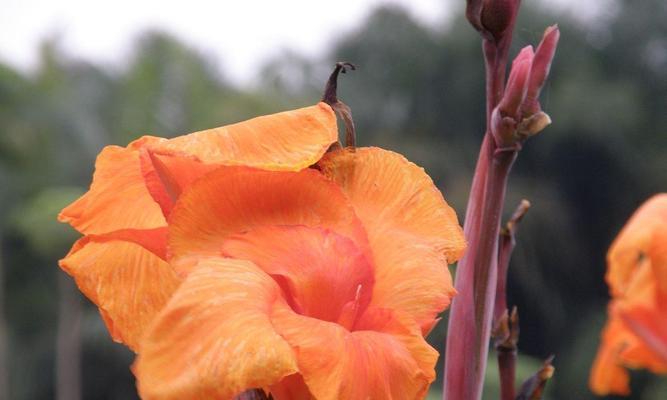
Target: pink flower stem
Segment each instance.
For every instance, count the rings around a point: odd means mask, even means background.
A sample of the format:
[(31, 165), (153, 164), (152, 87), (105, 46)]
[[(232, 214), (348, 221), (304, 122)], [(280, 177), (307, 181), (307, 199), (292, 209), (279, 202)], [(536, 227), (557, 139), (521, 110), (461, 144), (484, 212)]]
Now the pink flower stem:
[(511, 218), (501, 231), (498, 258), (498, 275), (495, 304), (492, 336), (495, 344), (500, 380), (501, 400), (515, 400), (516, 363), (517, 357), (519, 332), (518, 315), (516, 307), (509, 313), (507, 308), (506, 291), (507, 274), (512, 252), (516, 243), (516, 232), (518, 224), (530, 207), (530, 203), (526, 200), (522, 200)]
[(466, 216), (464, 230), (468, 243), (468, 250), (458, 264), (455, 285), (459, 294), (454, 299), (450, 313), (446, 350), (443, 398), (453, 400), (461, 399), (472, 400), (481, 399), (488, 353), (497, 283), (498, 243), (501, 216), (509, 173), (520, 147), (498, 148), (491, 132), (491, 114), (503, 95), (509, 46), (513, 24), (499, 40), (487, 37), (483, 38), (483, 50), (486, 68), (487, 115), (487, 129), (482, 144), (473, 180)]
[(516, 245), (516, 236), (518, 225), (529, 209), (532, 204), (524, 198), (517, 207), (509, 221), (505, 225), (505, 227), (501, 230), (498, 257), (498, 276), (495, 305), (494, 314), (494, 327), (507, 310), (506, 288), (507, 274), (512, 253)]
[(500, 381), (501, 400), (515, 400), (516, 363), (517, 359), (517, 348), (515, 342), (512, 347), (506, 347), (503, 345), (496, 346), (497, 358), (499, 371)]

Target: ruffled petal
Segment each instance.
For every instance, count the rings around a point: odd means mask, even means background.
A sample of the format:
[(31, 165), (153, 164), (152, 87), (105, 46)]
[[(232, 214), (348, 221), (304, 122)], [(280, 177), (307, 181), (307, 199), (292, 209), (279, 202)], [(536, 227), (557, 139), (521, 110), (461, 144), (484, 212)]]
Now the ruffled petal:
[(621, 321), (617, 319), (612, 319), (606, 325), (602, 333), (602, 341), (596, 357), (594, 361), (589, 379), (589, 386), (594, 393), (600, 396), (611, 394), (626, 395), (630, 394), (630, 388), (629, 383), (630, 379), (628, 371), (623, 367), (619, 359), (619, 355), (622, 349), (629, 344), (634, 342), (633, 338), (629, 336)]
[(292, 308), (300, 314), (327, 321), (339, 322), (345, 307), (349, 303), (356, 315), (342, 316), (349, 319), (346, 323), (353, 324), (357, 314), (361, 314), (370, 302), (373, 285), (373, 271), (370, 262), (360, 249), (348, 238), (326, 229), (301, 226), (272, 226), (258, 228), (245, 233), (231, 236), (223, 243), (222, 252), (224, 256), (251, 261), (280, 283)]
[(297, 371), (293, 349), (274, 331), (269, 316), (276, 302), (282, 302), (278, 285), (265, 273), (248, 261), (219, 258), (207, 258), (202, 260), (179, 288), (146, 334), (141, 350), (134, 367), (140, 394), (144, 399), (211, 399), (228, 400), (250, 388), (267, 387), (278, 382), (284, 377)]
[(102, 234), (122, 229), (150, 229), (165, 226), (166, 222), (158, 204), (152, 198), (145, 184), (141, 168), (139, 147), (160, 140), (156, 138), (144, 137), (124, 148), (116, 146), (106, 146), (98, 156), (96, 161), (92, 184), (89, 191), (80, 198), (61, 211), (58, 217), (59, 221), (68, 223), (83, 234)]
[(606, 278), (613, 296), (620, 296), (625, 292), (640, 258), (647, 256), (652, 245), (653, 236), (656, 231), (667, 229), (667, 194), (659, 194), (646, 201), (634, 214), (613, 242), (607, 255), (608, 266)]
[(412, 235), (446, 255), (448, 263), (453, 263), (461, 257), (466, 246), (464, 237), (455, 212), (446, 202), (441, 193), (423, 169), (412, 163), (399, 154), (378, 148), (367, 148), (345, 149), (327, 153), (319, 163), (322, 172), (341, 187), (352, 203), (370, 236), (380, 235), (387, 231), (398, 230)]
[(169, 140), (147, 136), (134, 141), (126, 148), (115, 146), (107, 146), (98, 157), (91, 187), (86, 194), (63, 210), (59, 216), (59, 221), (69, 223), (76, 229), (85, 234), (100, 234), (122, 229), (149, 229), (163, 226), (179, 193), (191, 182), (216, 166), (227, 165), (241, 165), (270, 170), (297, 171), (314, 164), (337, 139), (337, 129), (335, 116), (331, 107), (323, 102), (313, 106), (266, 116), (227, 126), (194, 133)]
[(451, 298), (455, 293), (447, 264), (456, 261), (462, 254), (465, 248), (465, 241), (454, 210), (448, 206), (443, 197), (423, 169), (411, 163), (399, 154), (376, 148), (358, 148), (354, 151), (347, 149), (328, 153), (319, 164), (322, 172), (343, 188), (367, 231), (370, 245), (374, 256), (376, 280), (372, 304), (379, 307), (386, 307), (407, 312), (419, 323), (425, 333), (433, 325), (436, 315), (449, 305)]
[(167, 153), (174, 152), (196, 156), (202, 162), (208, 164), (216, 164), (246, 166), (269, 170), (294, 171), (308, 167), (319, 160), (333, 142), (337, 142), (338, 134), (335, 115), (330, 106), (323, 102), (309, 107), (259, 117), (235, 124), (194, 133), (176, 138), (153, 145), (152, 149), (158, 153)]
[(261, 226), (284, 225), (297, 225), (326, 228), (351, 239), (363, 251), (367, 246), (366, 234), (359, 220), (340, 189), (314, 169), (308, 169), (297, 172), (275, 172), (243, 167), (222, 167), (208, 174), (194, 183), (179, 199), (169, 219), (169, 247), (173, 263), (179, 272), (186, 273), (193, 266), (187, 256), (221, 255), (222, 244), (229, 235), (245, 232)]
[[(590, 386), (596, 394), (620, 394), (625, 395), (629, 393), (629, 376), (624, 368), (646, 368), (655, 373), (667, 373), (667, 306), (660, 301), (659, 284), (656, 278), (656, 269), (653, 264), (659, 258), (650, 243), (641, 242), (640, 246), (644, 246), (648, 253), (640, 255), (638, 251), (627, 279), (623, 284), (622, 293), (612, 300), (609, 307), (609, 321), (603, 332), (601, 345), (591, 373)], [(646, 235), (647, 240), (655, 235)], [(627, 236), (632, 240), (637, 237)], [(624, 273), (629, 270), (618, 270)]]
[(118, 231), (115, 235), (88, 236), (77, 241), (68, 255), (60, 262), (60, 266), (75, 279), (81, 291), (98, 306), (113, 339), (126, 344), (135, 352), (139, 350), (141, 336), (154, 317), (162, 308), (180, 283), (179, 279), (169, 265), (156, 254), (164, 251), (164, 232), (158, 230), (149, 232)]
[(272, 320), (277, 331), (296, 349), (299, 370), (306, 384), (315, 398), (319, 400), (352, 399), (422, 399), (435, 376), (433, 368), (437, 359), (437, 352), (426, 343), (415, 324), (409, 329), (388, 310), (377, 316), (369, 309), (360, 325), (366, 329), (350, 332), (337, 324), (306, 317), (295, 313), (285, 305), (277, 305), (272, 315)]
[(427, 334), (432, 327), (438, 314), (448, 307), (452, 298), (456, 292), (453, 286), (451, 275), (448, 270), (445, 256), (435, 251), (432, 247), (409, 234), (398, 231), (390, 231), (378, 236), (371, 237), (371, 247), (379, 250), (375, 252), (376, 269), (374, 290), (371, 304), (377, 307), (384, 307), (408, 313), (419, 325), (422, 329), (423, 334)]

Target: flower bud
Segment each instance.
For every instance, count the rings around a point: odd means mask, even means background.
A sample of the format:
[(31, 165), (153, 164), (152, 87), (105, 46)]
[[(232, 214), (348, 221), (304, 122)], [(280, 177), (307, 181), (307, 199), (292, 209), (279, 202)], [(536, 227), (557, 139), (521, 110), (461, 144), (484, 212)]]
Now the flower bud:
[(526, 46), (520, 52), (513, 62), (509, 78), (503, 97), (499, 103), (498, 108), (504, 118), (506, 116), (515, 118), (518, 114), (519, 108), (523, 102), (526, 96), (534, 55), (532, 46)]
[(535, 52), (525, 100), (522, 106), (522, 113), (524, 117), (532, 115), (540, 111), (541, 109), (538, 99), (541, 90), (549, 73), (550, 67), (555, 54), (556, 49), (560, 34), (558, 27), (554, 25), (546, 29), (542, 40)]
[(499, 40), (507, 29), (512, 26), (518, 10), (520, 2), (519, 0), (483, 0), (481, 11), (480, 20), (481, 24), (486, 31), (492, 34), (495, 39)]
[(482, 31), (483, 29), (481, 22), (482, 0), (467, 0), (466, 13), (466, 17), (471, 24), (477, 31)]

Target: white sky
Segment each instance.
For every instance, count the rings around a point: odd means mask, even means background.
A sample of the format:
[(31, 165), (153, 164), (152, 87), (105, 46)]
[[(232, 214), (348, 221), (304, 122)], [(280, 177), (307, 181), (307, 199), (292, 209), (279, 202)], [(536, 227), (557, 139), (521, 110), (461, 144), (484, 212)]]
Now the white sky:
[(33, 66), (37, 58), (37, 46), (43, 38), (58, 34), (63, 51), (74, 57), (118, 64), (131, 52), (133, 39), (141, 32), (149, 28), (158, 28), (174, 34), (180, 39), (214, 57), (233, 78), (248, 79), (261, 65), (263, 60), (287, 48), (309, 55), (315, 56), (327, 49), (336, 31), (347, 31), (355, 27), (376, 5), (384, 3), (402, 3), (419, 18), (434, 23), (445, 15), (445, 0), (285, 0), (281, 1), (269, 0), (206, 1), (200, 0), (174, 1), (132, 0), (93, 1), (77, 0), (3, 0), (0, 15), (0, 60), (14, 66), (25, 68)]
[[(266, 59), (288, 48), (309, 56), (317, 56), (328, 49), (336, 32), (345, 32), (359, 25), (360, 21), (377, 5), (387, 3), (400, 3), (420, 19), (431, 24), (442, 23), (454, 4), (462, 8), (465, 0), (264, 0), (188, 0), (184, 1), (130, 0), (93, 1), (88, 0), (2, 0), (0, 16), (0, 61), (22, 68), (29, 68), (35, 64), (38, 45), (43, 38), (57, 34), (62, 48), (69, 56), (120, 65), (130, 52), (137, 34), (151, 28), (157, 28), (173, 34), (190, 45), (213, 57), (230, 77), (243, 81), (250, 79)], [(559, 4), (568, 0), (550, 0)]]

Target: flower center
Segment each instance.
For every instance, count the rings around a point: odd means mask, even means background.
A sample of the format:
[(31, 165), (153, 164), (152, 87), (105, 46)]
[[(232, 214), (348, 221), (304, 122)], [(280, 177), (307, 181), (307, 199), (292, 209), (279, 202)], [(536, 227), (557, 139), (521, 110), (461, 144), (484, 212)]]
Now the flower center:
[(368, 257), (364, 253), (351, 239), (326, 229), (301, 226), (271, 226), (255, 229), (242, 234), (231, 236), (223, 245), (223, 255), (230, 257), (252, 261), (275, 279), (281, 288), (285, 299), (294, 311), (302, 315), (327, 321), (338, 323), (352, 331), (357, 318), (370, 303), (373, 285), (373, 269)]

